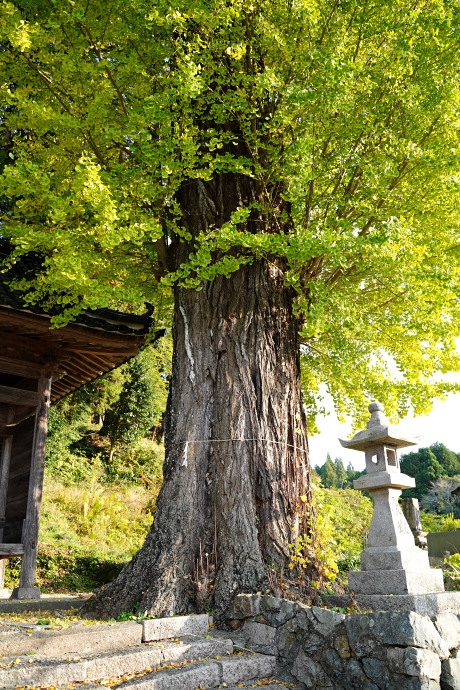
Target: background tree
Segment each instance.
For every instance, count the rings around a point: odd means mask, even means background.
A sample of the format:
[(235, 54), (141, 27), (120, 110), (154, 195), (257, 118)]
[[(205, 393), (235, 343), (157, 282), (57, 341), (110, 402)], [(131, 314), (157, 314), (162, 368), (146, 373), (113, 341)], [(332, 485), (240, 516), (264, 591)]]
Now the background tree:
[(105, 410), (104, 421), (100, 434), (108, 436), (110, 442), (109, 465), (113, 460), (113, 456), (117, 448), (121, 444), (128, 448), (148, 433), (150, 429), (158, 423), (164, 411), (166, 399), (167, 385), (167, 380), (160, 375), (149, 352), (143, 350), (138, 356), (130, 360), (124, 369), (124, 383), (117, 399)]
[(350, 461), (347, 465), (346, 471), (347, 475), (347, 480), (351, 488), (353, 485), (353, 480), (356, 479), (364, 473), (364, 471), (359, 471), (354, 469), (353, 465)]
[(415, 478), (416, 482), (416, 488), (403, 491), (403, 497), (413, 497), (420, 498), (427, 493), (432, 483), (436, 482), (439, 478), (457, 476), (460, 472), (460, 462), (457, 454), (447, 448), (444, 444), (438, 442), (427, 448), (420, 448), (419, 450), (403, 455), (401, 459), (401, 471)]
[[(153, 8), (140, 0), (114, 1), (109, 9), (99, 0), (67, 2), (3, 2), (1, 73), (5, 74), (3, 128), (12, 133), (28, 130), (28, 137), (14, 136), (14, 151), (0, 181), (0, 196), (5, 200), (1, 231), (15, 243), (13, 259), (31, 250), (45, 253), (45, 269), (28, 288), (27, 299), (63, 305), (57, 325), (84, 307), (115, 305), (136, 309), (147, 297), (165, 320), (174, 301), (174, 359), (165, 429), (166, 459), (154, 526), (140, 552), (96, 602), (100, 612), (113, 616), (140, 602), (140, 610), (159, 615), (194, 608), (193, 580), (200, 549), (213, 555), (215, 571), (212, 602), (221, 616), (236, 592), (265, 588), (265, 562), (286, 565), (289, 546), (302, 524), (300, 495), (310, 500), (305, 414), (302, 400), (299, 355), (301, 331), (304, 398), (313, 428), (319, 382), (326, 382), (339, 413), (352, 408), (358, 425), (369, 398), (381, 400), (392, 417), (405, 413), (411, 403), (418, 413), (427, 409), (434, 396), (456, 389), (455, 384), (434, 382), (431, 375), (460, 368), (453, 341), (458, 334), (459, 83), (458, 6), (450, 2), (414, 3), (261, 0), (249, 5), (243, 0), (159, 0)], [(386, 367), (392, 357), (401, 375), (393, 380)]]
[(80, 391), (66, 397), (50, 408), (49, 419), (49, 425), (46, 452), (46, 466), (57, 474), (63, 471), (64, 466), (70, 453), (69, 449), (72, 444), (80, 439), (82, 426), (87, 424), (92, 411), (86, 395), (80, 395)]
[(443, 444), (439, 442), (435, 442), (430, 448), (446, 474), (451, 477), (460, 474), (460, 455), (449, 449)]
[(326, 488), (337, 487), (337, 475), (336, 468), (328, 452), (326, 461), (322, 467), (316, 466), (315, 468), (317, 472), (321, 478), (321, 484)]
[[(440, 477), (446, 474), (436, 457), (430, 448), (424, 448), (417, 452), (419, 453), (409, 454), (403, 457), (401, 464), (401, 471), (414, 477), (416, 481), (416, 489), (405, 490), (404, 497), (419, 497), (427, 492), (431, 483), (436, 481)], [(416, 457), (407, 457), (413, 455)]]
[[(51, 407), (50, 414), (46, 457), (47, 467), (54, 476), (77, 480), (87, 475), (94, 463), (100, 462), (106, 480), (117, 479), (139, 478), (139, 473), (149, 469), (139, 442), (142, 438), (151, 437), (151, 428), (157, 425), (165, 410), (169, 377), (171, 372), (171, 339), (168, 335), (146, 348), (126, 364), (89, 383)], [(111, 447), (107, 449), (101, 436), (109, 437)], [(154, 465), (158, 465), (155, 451)], [(117, 458), (112, 457), (117, 449)]]
[(336, 481), (336, 486), (342, 489), (346, 487), (347, 483), (347, 473), (344, 466), (341, 458), (336, 458), (334, 462), (336, 473), (337, 480)]
[(97, 417), (96, 421), (102, 425), (104, 421), (106, 410), (116, 403), (121, 393), (126, 380), (125, 367), (122, 366), (117, 368), (83, 387), (79, 392), (79, 396), (86, 396), (89, 404), (91, 405), (91, 415)]
[(336, 458), (333, 463), (329, 453), (328, 452), (326, 462), (321, 466), (315, 466), (315, 471), (320, 480), (323, 487), (328, 488), (333, 488), (333, 487), (341, 489), (348, 488), (352, 488), (353, 484), (353, 480), (357, 478), (363, 474), (363, 471), (355, 471), (351, 462), (348, 463), (346, 471), (341, 458)]
[(452, 514), (454, 518), (460, 518), (460, 506), (458, 496), (452, 495), (452, 490), (456, 489), (460, 484), (460, 476), (451, 478), (443, 477), (439, 478), (431, 483), (426, 493), (421, 498), (421, 505), (424, 510), (440, 515)]

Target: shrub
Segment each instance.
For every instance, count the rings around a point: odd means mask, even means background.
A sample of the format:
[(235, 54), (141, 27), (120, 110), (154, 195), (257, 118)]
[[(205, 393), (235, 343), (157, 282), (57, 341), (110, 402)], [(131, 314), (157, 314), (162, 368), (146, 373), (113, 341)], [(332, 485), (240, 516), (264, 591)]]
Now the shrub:
[(455, 531), (460, 525), (460, 519), (455, 519), (453, 513), (451, 513), (444, 515), (436, 515), (422, 511), (420, 511), (422, 526), (423, 530), (427, 532), (440, 532)]
[[(88, 592), (114, 579), (122, 569), (124, 563), (113, 559), (106, 559), (88, 552), (84, 547), (73, 547), (71, 551), (47, 544), (40, 543), (37, 558), (36, 586), (44, 593), (77, 592)], [(17, 586), (20, 572), (21, 559), (10, 559), (5, 574), (5, 586), (11, 588)]]
[(301, 535), (295, 544), (291, 544), (291, 566), (307, 570), (309, 562), (314, 559), (318, 562), (320, 570), (319, 581), (312, 586), (320, 589), (327, 580), (334, 580), (339, 570), (343, 572), (355, 567), (358, 563), (360, 554), (363, 549), (363, 541), (368, 532), (372, 516), (372, 500), (354, 489), (325, 489), (313, 482), (313, 502), (315, 517), (311, 524), (311, 535)]
[(457, 591), (460, 590), (460, 554), (456, 553), (449, 556), (446, 560), (445, 558), (443, 566), (445, 586), (447, 590), (453, 590)]

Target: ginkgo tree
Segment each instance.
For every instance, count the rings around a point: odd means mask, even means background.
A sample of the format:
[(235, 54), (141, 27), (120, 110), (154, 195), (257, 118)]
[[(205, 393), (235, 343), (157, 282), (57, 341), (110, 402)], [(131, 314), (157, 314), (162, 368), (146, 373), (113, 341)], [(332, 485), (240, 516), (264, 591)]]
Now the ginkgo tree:
[(418, 413), (428, 409), (433, 398), (457, 387), (434, 376), (460, 370), (454, 342), (459, 330), (459, 4), (454, 0), (368, 0), (66, 0), (23, 0), (2, 3), (1, 73), (4, 168), (0, 184), (2, 232), (14, 245), (10, 261), (32, 250), (44, 256), (43, 272), (16, 287), (27, 289), (26, 299), (63, 305), (57, 326), (86, 306), (140, 309), (145, 299), (156, 305), (158, 323), (173, 311), (173, 370), (166, 418), (164, 479), (153, 526), (142, 549), (91, 605), (101, 613), (111, 616), (135, 606), (156, 616), (195, 609), (205, 586), (219, 617), (237, 592), (259, 590), (267, 585), (266, 569), (286, 566), (290, 545), (307, 525), (304, 510), (311, 498), (307, 437), (307, 415), (313, 430), (320, 382), (326, 384), (340, 413), (354, 411), (357, 422), (369, 399), (380, 399), (393, 419), (413, 406)]

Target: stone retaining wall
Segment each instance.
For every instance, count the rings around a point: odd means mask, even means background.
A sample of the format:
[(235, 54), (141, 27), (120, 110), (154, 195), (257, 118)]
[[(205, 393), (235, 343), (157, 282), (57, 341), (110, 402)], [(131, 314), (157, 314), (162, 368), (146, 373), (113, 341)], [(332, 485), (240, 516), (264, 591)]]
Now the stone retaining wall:
[(460, 690), (460, 617), (450, 612), (431, 619), (413, 612), (375, 612), (345, 615), (326, 609), (308, 606), (275, 597), (242, 594), (236, 597), (231, 615), (235, 621), (242, 621), (241, 631), (247, 647), (256, 651), (276, 655), (278, 664), (309, 688), (327, 688), (351, 690), (417, 690)]

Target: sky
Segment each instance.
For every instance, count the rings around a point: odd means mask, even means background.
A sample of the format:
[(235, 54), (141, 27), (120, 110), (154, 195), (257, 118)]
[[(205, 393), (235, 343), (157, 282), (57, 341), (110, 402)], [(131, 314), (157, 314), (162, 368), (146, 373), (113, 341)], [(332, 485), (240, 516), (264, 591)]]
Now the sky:
[[(411, 447), (400, 451), (401, 456), (406, 452), (416, 451), (420, 447), (430, 446), (437, 441), (441, 442), (451, 450), (460, 453), (460, 393), (451, 395), (443, 401), (436, 401), (430, 414), (416, 417), (409, 416), (402, 420), (398, 426), (401, 430), (407, 431), (418, 442), (418, 446)], [(344, 424), (339, 423), (335, 414), (331, 399), (325, 394), (325, 406), (329, 413), (328, 417), (318, 417), (317, 422), (320, 433), (309, 437), (310, 458), (311, 466), (324, 464), (328, 451), (333, 461), (337, 457), (341, 457), (345, 466), (351, 461), (355, 469), (361, 470), (365, 469), (364, 452), (343, 449), (338, 438), (347, 439), (351, 431), (351, 422)]]

